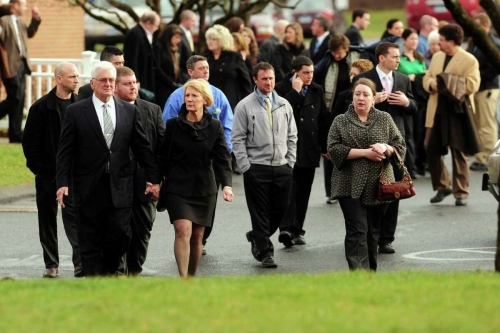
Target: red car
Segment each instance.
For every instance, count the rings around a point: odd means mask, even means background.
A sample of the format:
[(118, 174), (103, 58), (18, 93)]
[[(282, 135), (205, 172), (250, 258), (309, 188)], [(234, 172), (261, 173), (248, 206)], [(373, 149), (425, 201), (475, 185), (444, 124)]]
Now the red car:
[[(408, 26), (417, 30), (420, 30), (420, 24), (419, 22), (421, 17), (426, 14), (435, 17), (438, 21), (443, 20), (450, 22), (454, 21), (452, 16), (445, 6), (443, 0), (406, 0), (406, 14)], [(472, 16), (479, 12), (481, 8), (479, 5), (479, 0), (459, 0), (459, 2), (467, 13), (468, 13)]]

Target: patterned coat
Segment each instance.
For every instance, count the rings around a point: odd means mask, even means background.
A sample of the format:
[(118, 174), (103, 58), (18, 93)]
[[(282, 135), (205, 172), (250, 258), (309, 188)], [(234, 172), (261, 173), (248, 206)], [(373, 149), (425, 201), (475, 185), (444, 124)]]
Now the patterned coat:
[[(338, 116), (331, 126), (328, 138), (328, 152), (334, 165), (332, 176), (332, 197), (337, 198), (344, 198), (349, 197), (360, 200), (364, 206), (373, 206), (385, 203), (377, 200), (378, 184), (381, 167), (380, 163), (364, 158), (346, 160), (351, 149), (367, 149), (371, 144), (384, 143), (397, 148), (403, 160), (406, 149), (404, 139), (391, 117), (388, 113), (372, 108), (369, 113), (366, 123), (361, 122), (351, 105), (346, 113)], [(385, 176), (390, 182), (394, 181), (394, 174), (392, 165), (386, 158), (384, 172)]]

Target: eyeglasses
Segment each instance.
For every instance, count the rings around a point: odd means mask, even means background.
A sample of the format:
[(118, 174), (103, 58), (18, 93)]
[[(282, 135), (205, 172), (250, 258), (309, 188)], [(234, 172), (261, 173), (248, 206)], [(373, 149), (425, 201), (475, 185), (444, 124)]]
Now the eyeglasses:
[(116, 80), (113, 78), (102, 78), (96, 79), (98, 78), (91, 78), (97, 81), (102, 84), (108, 83), (109, 82), (110, 84), (114, 84)]

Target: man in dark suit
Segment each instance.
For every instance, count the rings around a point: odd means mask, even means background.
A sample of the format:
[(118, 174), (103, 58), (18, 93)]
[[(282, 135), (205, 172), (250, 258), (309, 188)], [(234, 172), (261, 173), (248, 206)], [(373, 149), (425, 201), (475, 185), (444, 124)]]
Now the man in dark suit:
[(349, 40), (351, 45), (356, 46), (365, 47), (364, 41), (360, 33), (360, 29), (361, 30), (367, 29), (370, 24), (370, 14), (365, 11), (361, 9), (355, 9), (352, 14), (352, 23), (350, 27), (343, 33)]
[(193, 37), (191, 31), (195, 28), (197, 20), (197, 16), (192, 10), (186, 9), (181, 12), (180, 18), (180, 22), (179, 27), (184, 31), (181, 42), (180, 61), (179, 63), (181, 67), (185, 65), (188, 59), (194, 54), (195, 50), (194, 42)]
[[(57, 65), (54, 72), (56, 87), (47, 94), (35, 102), (30, 108), (24, 131), (22, 146), (26, 159), (26, 166), (35, 174), (36, 198), (38, 216), (39, 236), (43, 251), (45, 266), (43, 277), (54, 278), (58, 275), (59, 259), (57, 228), (57, 204), (52, 195), (57, 191), (55, 178), (56, 174), (56, 155), (58, 147), (62, 124), (67, 106), (81, 99), (74, 93), (78, 86), (78, 71), (74, 64), (64, 62)], [(75, 211), (71, 196), (66, 199), (66, 208), (62, 212), (63, 223), (67, 237), (72, 247), (73, 253), (72, 257), (75, 277), (81, 277), (83, 273), (81, 264), (76, 231)]]
[[(124, 66), (124, 57), (123, 53), (120, 49), (113, 45), (108, 45), (101, 51), (100, 58), (101, 61), (107, 61), (113, 64), (116, 68)], [(89, 83), (80, 87), (78, 91), (78, 96), (82, 99), (92, 96), (93, 92), (90, 83)]]
[(328, 44), (330, 37), (330, 33), (331, 21), (323, 15), (319, 15), (313, 19), (311, 27), (311, 32), (314, 37), (312, 39), (310, 43), (310, 48), (309, 53), (315, 66), (325, 55), (329, 49)]
[[(412, 93), (410, 80), (407, 76), (396, 71), (400, 62), (400, 56), (399, 45), (387, 42), (382, 42), (377, 47), (375, 51), (375, 55), (379, 62), (377, 66), (373, 69), (355, 76), (352, 82), (356, 82), (358, 79), (363, 77), (371, 80), (376, 84), (377, 92), (375, 98), (375, 108), (389, 113), (393, 119), (404, 138), (405, 134), (404, 115), (414, 115), (418, 109)], [(399, 201), (395, 200), (390, 204), (384, 217), (381, 226), (379, 242), (379, 253), (394, 253), (395, 251), (392, 245), (397, 224)], [(402, 170), (395, 168), (395, 176), (398, 181), (402, 176)]]
[(5, 15), (0, 18), (0, 40), (4, 50), (1, 61), (3, 63), (1, 76), (7, 95), (6, 99), (0, 103), (0, 119), (9, 114), (9, 129), (8, 133), (10, 143), (21, 143), (22, 139), (22, 123), (25, 94), (25, 75), (31, 74), (27, 44), (28, 38), (34, 37), (41, 22), (38, 7), (32, 7), (32, 18), (29, 27), (23, 22), (22, 17), (26, 9), (26, 0), (10, 0), (10, 9), (11, 15)]
[(266, 62), (271, 63), (273, 59), (273, 55), (276, 47), (278, 45), (283, 41), (285, 33), (286, 26), (288, 26), (289, 22), (285, 20), (281, 19), (276, 22), (274, 26), (274, 34), (266, 40), (262, 42), (259, 49), (259, 53), (257, 57), (258, 62)]
[(153, 154), (141, 124), (139, 112), (135, 106), (113, 97), (116, 75), (116, 69), (110, 62), (103, 61), (95, 64), (91, 71), (93, 96), (69, 106), (67, 110), (61, 135), (57, 157), (57, 199), (64, 210), (64, 200), (72, 186), (76, 210), (78, 238), (83, 268), (85, 276), (108, 275), (117, 274), (120, 261), (128, 248), (131, 236), (130, 227), (133, 197), (133, 164), (130, 157), (130, 149), (147, 174), (148, 184), (145, 193), (152, 193), (153, 199), (158, 197), (161, 174), (159, 163)]
[[(151, 200), (149, 196), (145, 195), (147, 176), (145, 169), (139, 164), (136, 163), (134, 175), (134, 194), (131, 225), (132, 237), (130, 245), (126, 255), (127, 270), (129, 275), (139, 275), (143, 269), (142, 267), (146, 259), (148, 247), (152, 229), (156, 216), (156, 202)], [(140, 115), (141, 123), (150, 144), (150, 148), (154, 155), (156, 156), (163, 139), (165, 128), (162, 118), (162, 109), (157, 105), (137, 98), (138, 96), (137, 81), (134, 73), (129, 67), (122, 66), (117, 69), (117, 76), (114, 96), (122, 100), (130, 103), (136, 105)]]
[(322, 153), (325, 157), (327, 153), (326, 142), (331, 123), (330, 115), (326, 108), (323, 90), (320, 85), (313, 82), (314, 67), (312, 60), (304, 56), (300, 56), (292, 61), (292, 73), (288, 74), (286, 78), (275, 86), (275, 91), (289, 102), (292, 107), (298, 133), (297, 152), (296, 162), (293, 169), (293, 183), (291, 195), (288, 206), (280, 225), (280, 232), (278, 240), (287, 247), (306, 244), (304, 225), (307, 209), (316, 168), (319, 167), (319, 163)]
[[(124, 58), (127, 65), (129, 67), (135, 72), (137, 79), (140, 84), (140, 88), (146, 90), (152, 95), (155, 90), (155, 66), (156, 68), (155, 58), (152, 46), (153, 40), (153, 35), (158, 29), (160, 25), (160, 16), (155, 11), (146, 11), (141, 17), (139, 22), (136, 26), (129, 30), (125, 38), (124, 45)], [(151, 100), (154, 101), (154, 96)]]

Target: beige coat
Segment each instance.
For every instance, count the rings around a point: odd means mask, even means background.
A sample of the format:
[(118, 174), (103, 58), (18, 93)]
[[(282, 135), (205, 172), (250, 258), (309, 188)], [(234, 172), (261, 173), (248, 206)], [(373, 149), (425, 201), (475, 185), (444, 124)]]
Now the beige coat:
[[(469, 96), (470, 100), (473, 100), (473, 94), (478, 91), (480, 84), (479, 64), (475, 57), (461, 48), (459, 48), (457, 52), (450, 61), (444, 72), (456, 75), (466, 77), (466, 86), (465, 93)], [(436, 80), (437, 75), (443, 72), (444, 62), (446, 57), (445, 53), (441, 51), (433, 55), (431, 63), (428, 70), (423, 79), (423, 86), (426, 91), (430, 92), (430, 85), (433, 80)], [(438, 102), (438, 93), (433, 91), (430, 95), (427, 106), (426, 120), (425, 127), (428, 128), (432, 128), (434, 123), (434, 119)], [(474, 113), (474, 106), (472, 102), (473, 109)]]

